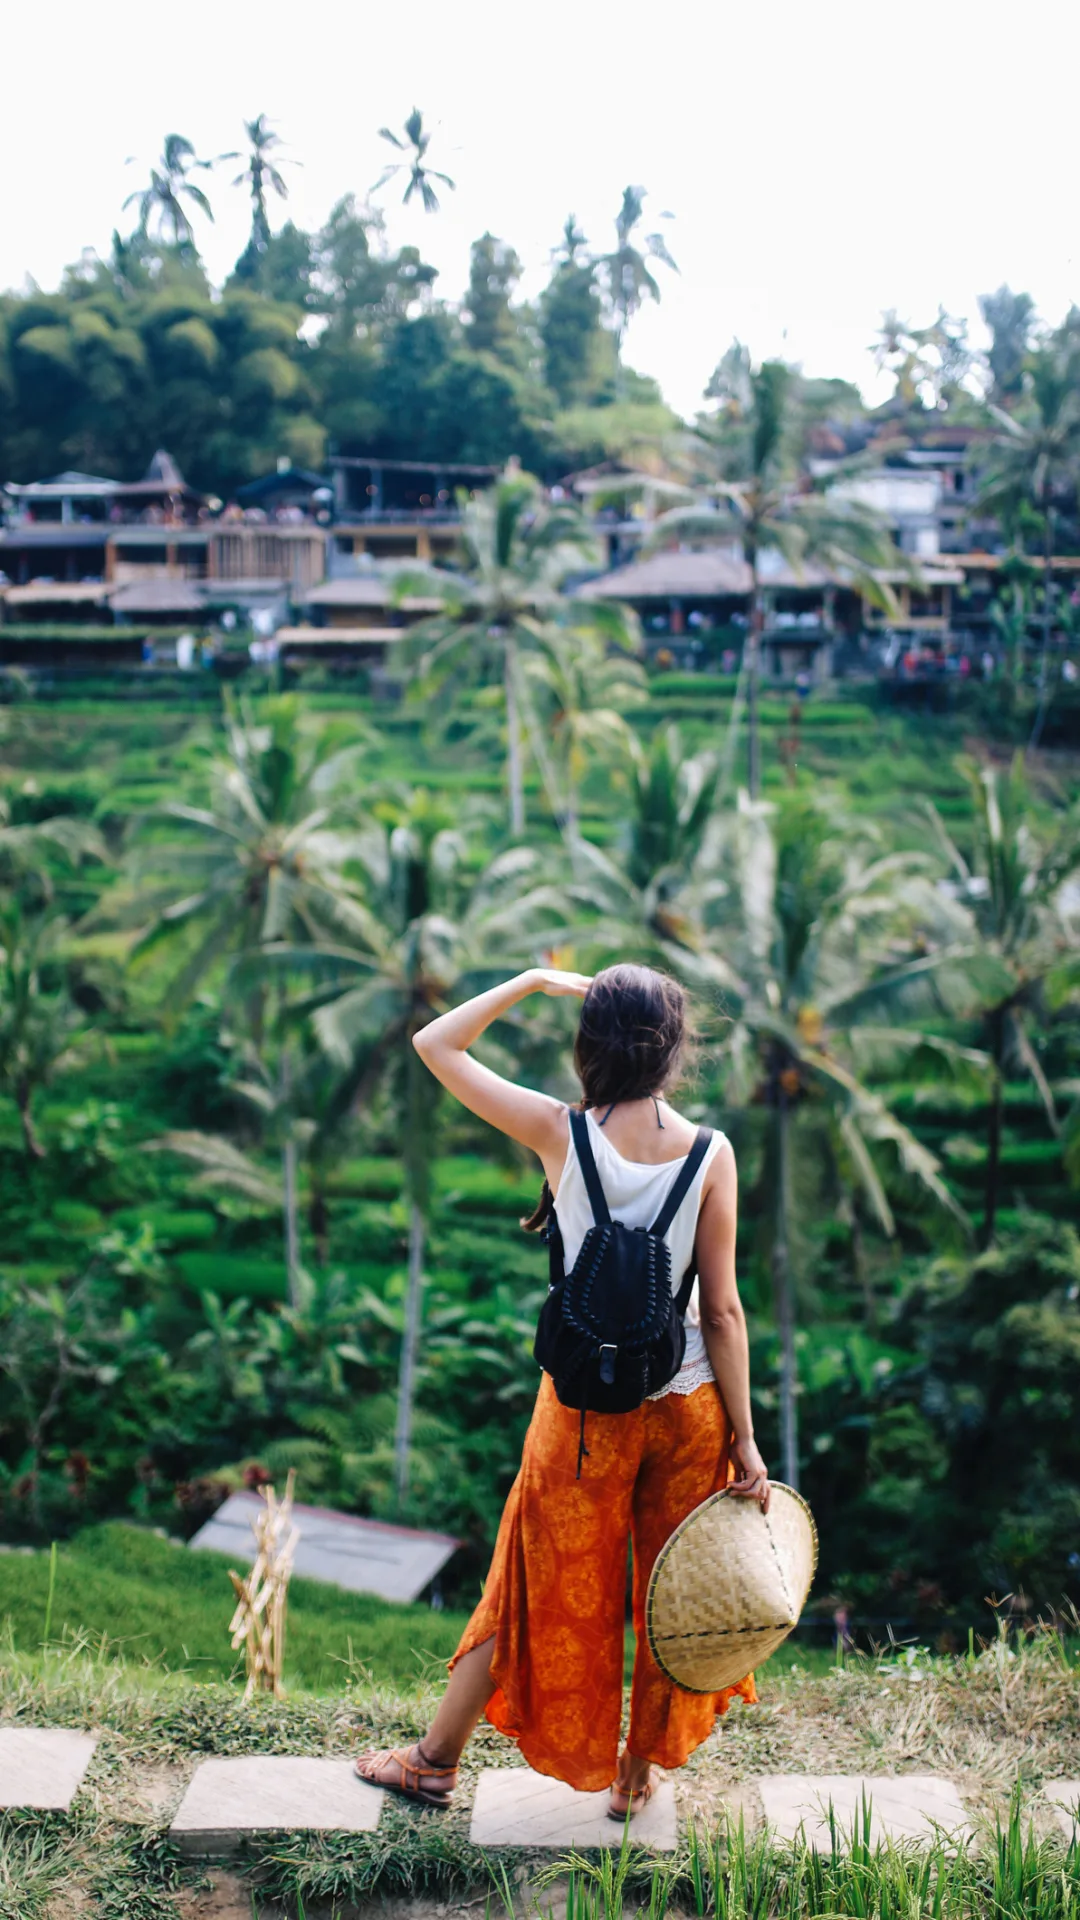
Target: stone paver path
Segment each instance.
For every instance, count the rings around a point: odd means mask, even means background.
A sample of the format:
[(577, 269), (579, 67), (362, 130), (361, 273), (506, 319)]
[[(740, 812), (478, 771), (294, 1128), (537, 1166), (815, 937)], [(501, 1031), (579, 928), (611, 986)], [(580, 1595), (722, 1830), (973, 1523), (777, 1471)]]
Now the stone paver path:
[[(624, 1827), (606, 1817), (609, 1792), (584, 1793), (526, 1768), (484, 1769), (477, 1784), (469, 1838), (478, 1845), (560, 1850), (569, 1847), (620, 1846)], [(631, 1820), (633, 1842), (660, 1851), (674, 1851), (677, 1841), (677, 1820), (673, 1782), (663, 1779), (647, 1806)]]
[(0, 1728), (0, 1809), (67, 1810), (82, 1781), (97, 1744), (96, 1739), (88, 1734), (66, 1729), (36, 1729), (8, 1726)]
[(971, 1830), (957, 1789), (950, 1780), (934, 1775), (884, 1776), (817, 1776), (775, 1775), (762, 1777), (756, 1783), (761, 1793), (766, 1821), (779, 1837), (790, 1841), (801, 1829), (807, 1842), (824, 1851), (833, 1845), (827, 1810), (832, 1804), (842, 1848), (857, 1825), (861, 1832), (863, 1797), (871, 1803), (871, 1840), (932, 1840), (940, 1831), (966, 1839)]
[[(213, 1757), (198, 1765), (172, 1821), (170, 1833), (187, 1853), (205, 1856), (228, 1855), (249, 1836), (309, 1831), (370, 1832), (377, 1828), (386, 1795), (356, 1778), (349, 1758), (279, 1757), (259, 1754), (240, 1758)], [(871, 1840), (928, 1841), (941, 1834), (963, 1842), (973, 1831), (954, 1783), (938, 1775), (899, 1776), (767, 1775), (747, 1783), (760, 1793), (765, 1820), (779, 1840), (791, 1840), (800, 1832), (822, 1851), (832, 1846), (828, 1808), (833, 1808), (841, 1846), (861, 1823), (863, 1798), (871, 1803)], [(624, 1828), (606, 1817), (609, 1793), (581, 1793), (524, 1767), (484, 1769), (476, 1784), (469, 1837), (480, 1846), (544, 1850), (621, 1845)], [(0, 1726), (0, 1809), (68, 1809), (98, 1744), (93, 1736), (79, 1731)], [(630, 1828), (634, 1843), (662, 1852), (674, 1851), (678, 1841), (674, 1781), (666, 1778)], [(1058, 1780), (1045, 1783), (1043, 1796), (1066, 1837), (1080, 1836), (1080, 1780)]]
[(210, 1758), (197, 1767), (169, 1830), (186, 1853), (216, 1855), (234, 1850), (248, 1835), (292, 1831), (371, 1831), (377, 1826), (385, 1795), (356, 1778), (349, 1759), (261, 1756), (241, 1758)]
[(1052, 1809), (1056, 1821), (1067, 1839), (1075, 1838), (1080, 1842), (1080, 1821), (1077, 1817), (1077, 1811), (1080, 1806), (1080, 1780), (1057, 1780), (1044, 1783), (1044, 1794)]

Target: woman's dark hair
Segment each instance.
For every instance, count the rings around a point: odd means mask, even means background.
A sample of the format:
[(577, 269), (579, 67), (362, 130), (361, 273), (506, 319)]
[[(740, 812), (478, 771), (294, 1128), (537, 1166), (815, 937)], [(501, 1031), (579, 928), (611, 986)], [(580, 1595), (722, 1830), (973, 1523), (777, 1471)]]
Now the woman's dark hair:
[(685, 992), (675, 980), (646, 966), (620, 963), (595, 975), (584, 998), (573, 1059), (583, 1087), (583, 1106), (595, 1107), (644, 1098), (664, 1091), (677, 1077), (687, 1038), (687, 1008)]
[[(676, 1080), (689, 1039), (686, 996), (680, 985), (670, 977), (640, 964), (619, 964), (595, 975), (584, 998), (573, 1059), (582, 1085), (582, 1107), (602, 1107), (661, 1094)], [(529, 1231), (537, 1231), (551, 1214), (553, 1200), (545, 1180), (538, 1208), (522, 1225)]]

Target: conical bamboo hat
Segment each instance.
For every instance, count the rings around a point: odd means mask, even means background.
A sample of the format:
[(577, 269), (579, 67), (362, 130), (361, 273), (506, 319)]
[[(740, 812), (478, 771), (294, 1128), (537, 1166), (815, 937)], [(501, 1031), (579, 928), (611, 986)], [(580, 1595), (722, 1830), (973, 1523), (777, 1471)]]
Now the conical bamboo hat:
[(683, 1521), (661, 1550), (653, 1569), (646, 1598), (646, 1628), (651, 1652), (664, 1675), (688, 1692), (713, 1693), (738, 1682), (777, 1649), (799, 1620), (817, 1565), (817, 1532), (811, 1511), (800, 1495), (782, 1483), (771, 1482), (770, 1509), (765, 1515), (755, 1501), (721, 1492), (710, 1497)]

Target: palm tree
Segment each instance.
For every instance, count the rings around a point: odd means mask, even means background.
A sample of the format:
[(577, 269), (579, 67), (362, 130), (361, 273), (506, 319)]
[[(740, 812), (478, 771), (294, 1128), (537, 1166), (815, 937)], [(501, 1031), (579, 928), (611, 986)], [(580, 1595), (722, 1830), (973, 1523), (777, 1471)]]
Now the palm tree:
[[(615, 223), (616, 244), (612, 252), (602, 257), (611, 309), (614, 317), (617, 351), (620, 359), (627, 326), (647, 297), (658, 303), (662, 295), (660, 285), (649, 267), (649, 261), (656, 261), (678, 273), (678, 268), (660, 232), (636, 238), (643, 218), (646, 189), (632, 185), (625, 188)], [(660, 218), (669, 220), (672, 215), (664, 213)]]
[[(252, 226), (248, 249), (252, 255), (264, 252), (271, 238), (267, 202), (268, 189), (284, 201), (288, 196), (288, 186), (272, 156), (283, 143), (264, 114), (259, 114), (251, 121), (244, 121), (244, 128), (249, 144), (245, 167), (232, 183), (236, 186), (246, 185), (249, 189), (252, 205)], [(220, 156), (225, 160), (241, 158), (239, 151)]]
[(999, 426), (979, 504), (1016, 523), (1025, 505), (1039, 516), (1042, 534), (1042, 641), (1038, 679), (1039, 697), (1028, 747), (1037, 747), (1045, 721), (1051, 685), (1049, 670), (1055, 612), (1053, 584), (1054, 528), (1056, 505), (1064, 494), (1075, 500), (1080, 460), (1080, 396), (1075, 355), (1054, 342), (1028, 357), (1024, 393), (1011, 413), (992, 405), (990, 411)]
[(1029, 598), (1031, 583), (1030, 566), (1017, 557), (1009, 576), (1004, 582), (1001, 591), (990, 606), (990, 620), (994, 635), (1005, 656), (1014, 693), (1018, 693), (1023, 681), (1026, 649), (1033, 616)]
[(998, 404), (1005, 405), (1022, 390), (1025, 365), (1031, 342), (1031, 334), (1035, 319), (1035, 304), (1028, 293), (1016, 294), (1005, 283), (995, 292), (979, 297), (979, 307), (984, 322), (992, 336), (986, 358), (992, 381), (992, 397)]
[(592, 765), (625, 766), (633, 757), (637, 741), (622, 711), (647, 699), (644, 671), (638, 660), (610, 650), (597, 634), (572, 628), (555, 631), (541, 650), (523, 656), (522, 690), (528, 739), (540, 769), (555, 818), (570, 842), (578, 838), (580, 786)]
[(455, 182), (446, 174), (424, 165), (431, 137), (424, 129), (420, 110), (414, 107), (404, 125), (404, 140), (386, 126), (379, 129), (379, 135), (407, 158), (387, 164), (371, 192), (377, 192), (399, 173), (406, 172), (407, 178), (402, 203), (407, 206), (414, 194), (419, 193), (425, 212), (433, 213), (439, 210), (439, 201), (432, 182), (436, 182), (450, 190), (455, 190)]
[(511, 836), (519, 839), (525, 828), (524, 774), (521, 736), (522, 656), (551, 647), (563, 630), (598, 633), (629, 650), (636, 639), (632, 619), (620, 607), (578, 595), (568, 600), (562, 586), (572, 569), (583, 565), (596, 547), (593, 533), (577, 506), (547, 504), (534, 478), (509, 469), (494, 486), (466, 505), (460, 535), (464, 564), (460, 572), (403, 570), (398, 579), (402, 597), (419, 590), (442, 600), (444, 611), (415, 630), (421, 683), (437, 689), (454, 670), (485, 679), (501, 676), (506, 710), (506, 762)]
[(975, 857), (969, 862), (955, 845), (934, 806), (925, 806), (950, 873), (957, 941), (980, 952), (989, 971), (981, 1019), (992, 1069), (988, 1117), (982, 1246), (992, 1244), (999, 1201), (1001, 1142), (1005, 1072), (1008, 1068), (1029, 1078), (1039, 1092), (1052, 1131), (1060, 1132), (1054, 1095), (1035, 1050), (1031, 1029), (1045, 1009), (1048, 987), (1075, 954), (1077, 928), (1070, 920), (1065, 887), (1080, 871), (1080, 810), (1072, 809), (1047, 830), (1034, 818), (1021, 755), (1017, 755), (1007, 776), (991, 765), (962, 762), (972, 793), (975, 828)]
[[(215, 968), (226, 967), (244, 993), (248, 1035), (259, 1052), (268, 1044), (266, 979), (257, 962), (270, 945), (309, 943), (332, 937), (367, 939), (373, 928), (358, 885), (346, 875), (358, 843), (354, 832), (336, 830), (331, 824), (341, 785), (362, 747), (328, 752), (321, 736), (304, 733), (295, 701), (272, 702), (262, 724), (244, 707), (226, 713), (226, 752), (212, 766), (210, 804), (202, 808), (173, 802), (165, 815), (186, 829), (184, 838), (164, 848), (152, 842), (134, 861), (134, 894), (106, 901), (103, 911), (142, 928), (132, 953), (136, 960), (166, 943), (183, 947), (182, 964), (166, 990), (170, 1012), (175, 1014)], [(292, 1127), (285, 1125), (282, 1151), (286, 1261), (292, 1290), (298, 1283), (296, 1141)], [(292, 1048), (281, 1020), (282, 992), (278, 993), (278, 1101), (284, 1113), (291, 1113)]]
[[(280, 1075), (251, 1041), (240, 1040), (237, 1050), (238, 1074), (228, 1080), (229, 1092), (259, 1114), (263, 1145), (275, 1143), (282, 1157), (282, 1178), (274, 1177), (259, 1161), (228, 1138), (194, 1129), (175, 1129), (147, 1143), (147, 1150), (173, 1152), (200, 1168), (193, 1182), (193, 1191), (226, 1191), (283, 1214), (286, 1234), (286, 1260), (292, 1308), (297, 1308), (304, 1287), (299, 1230), (297, 1155), (303, 1154), (307, 1179), (309, 1228), (318, 1262), (325, 1266), (328, 1250), (328, 1176), (349, 1145), (355, 1088), (350, 1077), (333, 1069), (322, 1050), (311, 1046), (298, 1055), (291, 1050), (289, 1078)], [(282, 1008), (282, 1032), (290, 1027), (290, 1008)], [(265, 973), (266, 956), (256, 956)]]
[(580, 913), (582, 918), (564, 926), (559, 939), (595, 954), (600, 964), (630, 949), (646, 962), (668, 970), (705, 994), (725, 993), (734, 980), (733, 972), (716, 950), (709, 929), (718, 899), (728, 888), (717, 872), (712, 833), (720, 767), (716, 753), (685, 754), (677, 728), (671, 726), (657, 730), (646, 749), (635, 741), (628, 757), (630, 804), (622, 837), (614, 846), (601, 848), (579, 837), (570, 845), (572, 885), (551, 892), (551, 906)]
[(718, 898), (711, 939), (722, 950), (731, 976), (726, 997), (732, 1018), (723, 1045), (728, 1064), (727, 1097), (761, 1115), (765, 1133), (764, 1188), (769, 1197), (772, 1282), (780, 1352), (781, 1453), (784, 1478), (795, 1486), (798, 1477), (796, 1298), (792, 1236), (795, 1187), (809, 1183), (815, 1163), (856, 1189), (887, 1236), (896, 1230), (881, 1156), (916, 1195), (963, 1219), (933, 1156), (897, 1118), (863, 1076), (908, 1068), (966, 1085), (984, 1085), (988, 1063), (982, 1055), (904, 1025), (880, 1023), (904, 1008), (906, 993), (934, 978), (943, 1001), (967, 1006), (974, 992), (968, 969), (958, 956), (897, 958), (897, 933), (918, 903), (913, 889), (927, 865), (920, 856), (880, 856), (868, 831), (795, 794), (775, 807), (743, 797), (727, 825), (724, 870), (730, 886)]
[(901, 319), (895, 309), (885, 312), (873, 352), (877, 369), (891, 371), (896, 382), (891, 409), (915, 413), (931, 412), (970, 402), (971, 397), (964, 384), (974, 360), (967, 343), (967, 320), (949, 315), (939, 304), (937, 316), (928, 326), (916, 328)]
[(798, 574), (810, 562), (844, 578), (876, 602), (889, 604), (890, 592), (876, 577), (879, 571), (902, 564), (880, 516), (856, 501), (842, 501), (803, 486), (796, 471), (792, 445), (798, 414), (794, 370), (782, 361), (767, 361), (754, 368), (747, 350), (736, 343), (719, 366), (709, 391), (722, 402), (717, 416), (701, 420), (682, 445), (681, 462), (698, 495), (698, 505), (673, 508), (658, 517), (650, 542), (656, 546), (675, 539), (738, 545), (749, 570), (751, 587), (750, 622), (744, 660), (749, 748), (748, 782), (751, 798), (757, 798), (761, 778), (758, 698), (761, 641), (766, 614), (762, 561), (772, 549)]
[(534, 905), (522, 887), (534, 868), (533, 856), (518, 848), (503, 855), (476, 876), (466, 835), (446, 803), (421, 790), (380, 808), (380, 822), (363, 839), (359, 854), (368, 875), (370, 908), (366, 939), (352, 944), (324, 942), (299, 952), (281, 946), (270, 957), (289, 970), (304, 969), (323, 977), (298, 1009), (310, 1013), (319, 1043), (335, 1069), (348, 1079), (354, 1111), (386, 1077), (394, 1084), (401, 1127), (408, 1205), (408, 1273), (395, 1440), (397, 1500), (400, 1509), (407, 1494), (416, 1370), (422, 1320), (424, 1264), (437, 1107), (430, 1077), (411, 1043), (416, 1032), (440, 1010), (453, 992), (475, 993), (508, 956), (526, 953)]
[(214, 163), (196, 159), (194, 145), (183, 136), (171, 132), (166, 136), (162, 157), (152, 170), (148, 185), (130, 195), (123, 204), (125, 210), (134, 203), (138, 207), (140, 232), (148, 236), (152, 220), (177, 249), (194, 247), (194, 232), (185, 202), (195, 207), (213, 222), (213, 213), (207, 196), (190, 176), (197, 170), (208, 171)]
[(55, 968), (70, 927), (63, 917), (53, 912), (25, 913), (13, 902), (0, 916), (0, 1087), (17, 1108), (26, 1154), (38, 1159), (44, 1156), (33, 1116), (34, 1099), (56, 1074), (76, 1064), (89, 1037), (85, 1024), (64, 988), (47, 988), (44, 976)]
[(631, 763), (632, 810), (630, 814), (627, 859), (628, 872), (635, 885), (646, 886), (662, 873), (691, 869), (700, 853), (716, 799), (718, 770), (716, 756), (710, 752), (686, 755), (677, 725), (670, 724), (655, 731), (647, 751), (636, 741)]

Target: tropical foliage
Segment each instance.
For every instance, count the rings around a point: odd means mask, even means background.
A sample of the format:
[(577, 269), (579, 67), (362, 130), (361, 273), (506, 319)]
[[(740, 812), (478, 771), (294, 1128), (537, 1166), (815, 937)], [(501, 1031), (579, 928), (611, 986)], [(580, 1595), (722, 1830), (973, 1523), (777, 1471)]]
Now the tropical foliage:
[[(631, 951), (683, 976), (699, 1008), (699, 1063), (684, 1100), (735, 1138), (744, 1188), (738, 1260), (752, 1325), (758, 1430), (777, 1469), (799, 1477), (822, 1520), (827, 1582), (858, 1610), (945, 1632), (1009, 1579), (1034, 1601), (1070, 1590), (1065, 1518), (1077, 1476), (1055, 1408), (1066, 1395), (1076, 1249), (1063, 1220), (1077, 1054), (1070, 810), (1042, 783), (951, 761), (953, 735), (909, 758), (901, 720), (869, 781), (870, 711), (809, 705), (807, 738), (816, 771), (795, 784), (771, 755), (764, 799), (738, 795), (715, 718), (664, 719), (664, 676), (645, 682), (620, 649), (609, 655), (553, 588), (548, 635), (527, 645), (529, 838), (509, 835), (496, 743), (473, 719), (502, 679), (445, 681), (460, 728), (423, 704), (345, 715), (328, 695), (227, 707), (211, 734), (195, 713), (155, 721), (108, 708), (89, 736), (79, 715), (23, 703), (5, 741), (4, 917), (21, 960), (0, 992), (5, 1068), (0, 1193), (5, 1229), (0, 1425), (2, 1526), (11, 1537), (40, 1538), (116, 1513), (192, 1528), (232, 1484), (295, 1464), (309, 1498), (449, 1529), (462, 1540), (454, 1591), (473, 1591), (515, 1462), (535, 1380), (530, 1354), (544, 1255), (516, 1224), (535, 1202), (535, 1174), (513, 1150), (434, 1095), (408, 1037), (437, 1008), (546, 953), (587, 968)], [(1021, 1489), (956, 1521), (951, 1491), (980, 1455), (971, 1409), (995, 1436), (1014, 1421), (1016, 1394), (1029, 1406), (1050, 1504), (1024, 1533)], [(565, 1008), (524, 1004), (485, 1044), (488, 1058), (536, 1084), (570, 1094)], [(1004, 980), (1038, 1069), (990, 1041)], [(58, 772), (74, 739), (100, 771), (86, 792)], [(512, 524), (545, 525), (535, 494), (511, 478)], [(18, 1060), (36, 1060), (31, 1137), (19, 1115)], [(997, 1213), (985, 1219), (986, 1148), (998, 1112)], [(158, 782), (162, 805), (117, 801), (134, 777)], [(1015, 1389), (993, 1372), (997, 1351), (1024, 1355)], [(784, 712), (762, 703), (763, 733), (773, 742)], [(946, 827), (926, 828), (927, 779)], [(971, 1253), (978, 1233), (993, 1238), (988, 1267)]]
[[(270, 220), (287, 184), (280, 138), (262, 114), (244, 127), (251, 239), (224, 289), (210, 289), (194, 241), (212, 206), (208, 164), (173, 134), (108, 261), (85, 256), (59, 289), (0, 298), (0, 470), (23, 479), (66, 468), (130, 475), (166, 440), (196, 484), (224, 495), (282, 455), (314, 467), (327, 449), (500, 466), (498, 483), (461, 506), (461, 565), (402, 572), (399, 594), (435, 603), (399, 649), (412, 677), (401, 705), (376, 703), (363, 676), (219, 707), (211, 677), (112, 701), (113, 683), (43, 690), (5, 679), (0, 757), (0, 1530), (38, 1543), (117, 1514), (190, 1532), (232, 1488), (298, 1467), (301, 1495), (455, 1533), (457, 1597), (475, 1593), (536, 1389), (531, 1336), (544, 1284), (544, 1251), (518, 1227), (535, 1202), (536, 1167), (437, 1093), (410, 1042), (431, 1015), (493, 978), (543, 960), (589, 969), (628, 955), (670, 968), (690, 989), (698, 1025), (697, 1069), (680, 1098), (735, 1139), (743, 1191), (737, 1262), (751, 1323), (756, 1421), (766, 1455), (810, 1496), (822, 1522), (824, 1595), (883, 1625), (947, 1636), (980, 1621), (987, 1589), (1013, 1592), (1016, 1612), (1076, 1596), (1078, 1251), (1071, 1223), (1080, 1168), (1079, 855), (1075, 763), (1052, 751), (1060, 637), (1078, 619), (1047, 564), (1079, 540), (1076, 315), (1047, 336), (1008, 288), (986, 302), (992, 349), (982, 363), (948, 314), (922, 329), (887, 315), (879, 350), (897, 390), (873, 417), (850, 388), (732, 348), (693, 427), (682, 427), (621, 357), (636, 314), (674, 264), (659, 230), (644, 236), (643, 188), (625, 191), (611, 251), (596, 254), (571, 218), (536, 305), (521, 300), (515, 249), (491, 232), (474, 242), (466, 298), (447, 304), (416, 245), (391, 245), (382, 214), (346, 195), (315, 233)], [(791, 706), (758, 686), (766, 590), (818, 567), (884, 602), (909, 571), (854, 488), (823, 490), (816, 454), (841, 450), (845, 475), (912, 433), (978, 420), (984, 500), (1012, 541), (997, 617), (1013, 663), (1007, 694), (973, 688), (960, 716), (889, 712), (861, 687)], [(645, 656), (633, 617), (588, 589), (601, 558), (566, 473), (603, 460), (614, 503), (666, 500), (655, 543), (722, 543), (748, 571), (752, 614), (742, 676), (670, 673)], [(525, 1002), (482, 1043), (503, 1070), (571, 1099), (570, 1009)], [(430, 166), (429, 131), (414, 109), (380, 183), (432, 218), (451, 180)], [(1042, 754), (1006, 769), (997, 740), (1030, 732)]]

